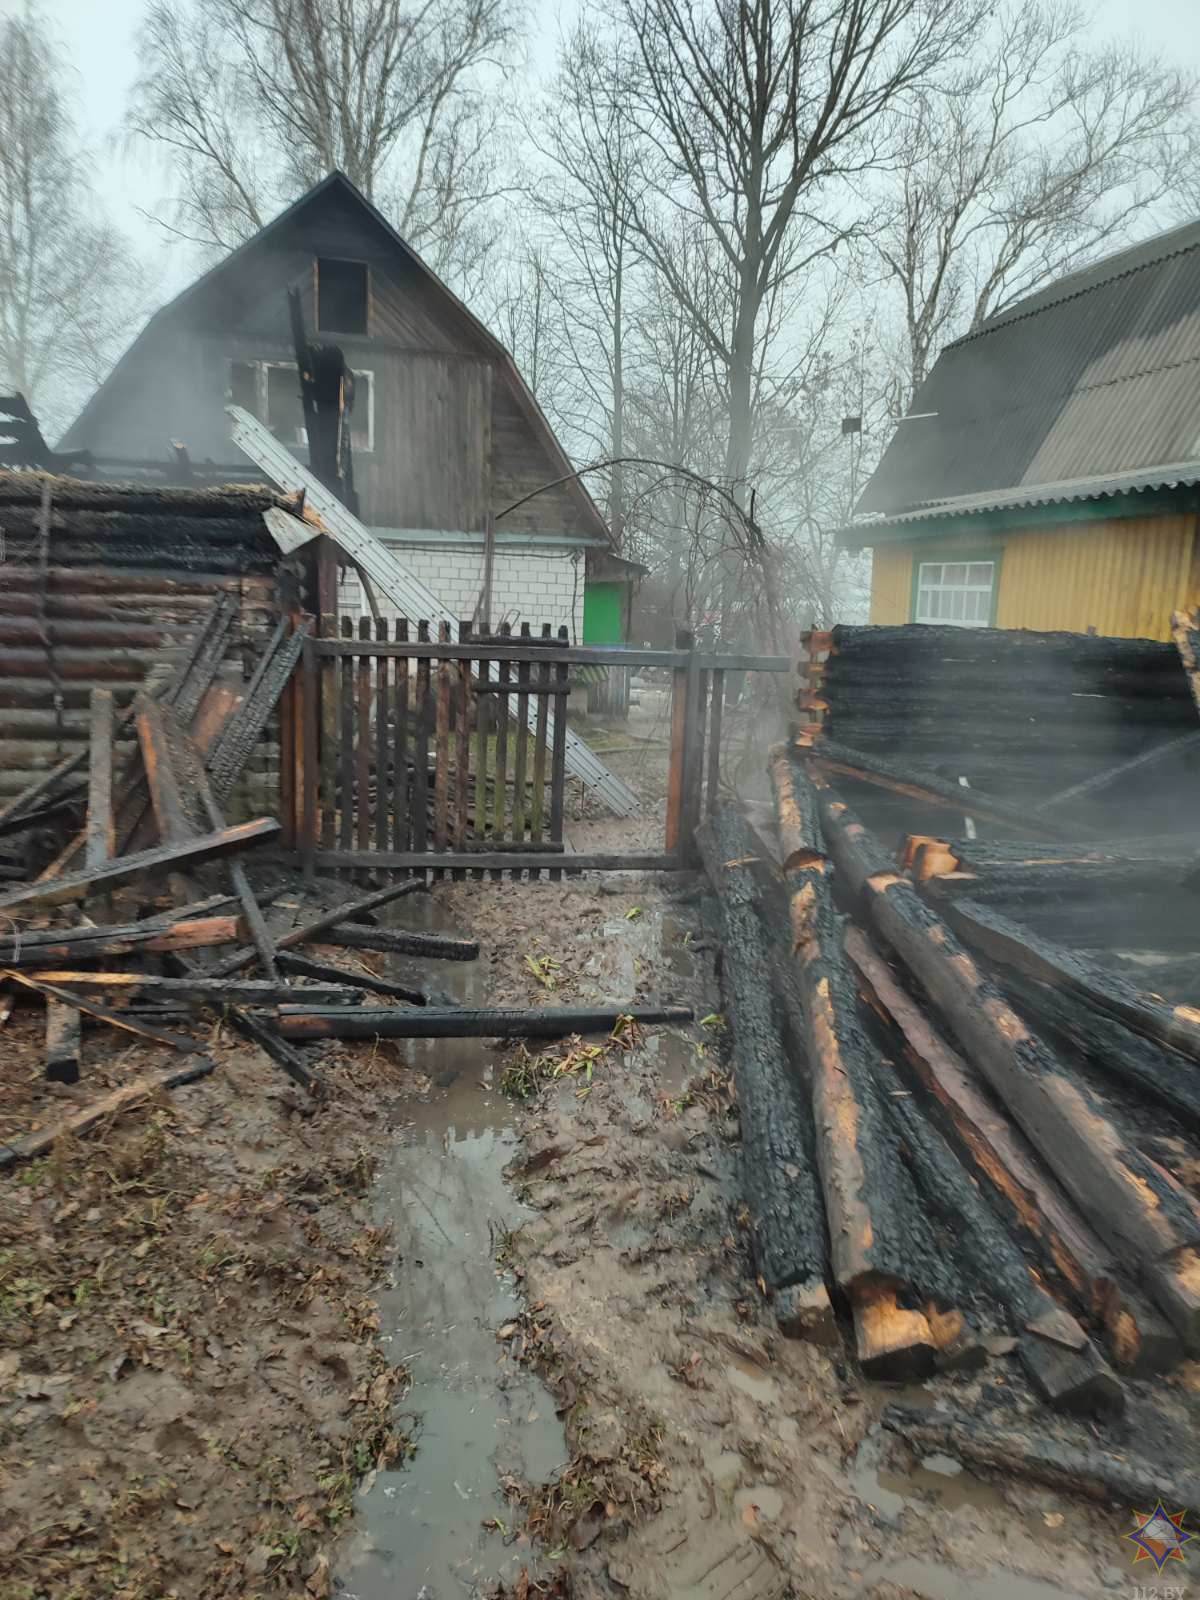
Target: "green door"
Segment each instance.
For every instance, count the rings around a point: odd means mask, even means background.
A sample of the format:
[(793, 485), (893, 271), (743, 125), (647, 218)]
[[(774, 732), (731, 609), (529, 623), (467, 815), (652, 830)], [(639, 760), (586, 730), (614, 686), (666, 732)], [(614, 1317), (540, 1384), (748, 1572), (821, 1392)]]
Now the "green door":
[(618, 582), (597, 581), (586, 583), (584, 599), (583, 640), (585, 645), (616, 645), (624, 641), (625, 584)]

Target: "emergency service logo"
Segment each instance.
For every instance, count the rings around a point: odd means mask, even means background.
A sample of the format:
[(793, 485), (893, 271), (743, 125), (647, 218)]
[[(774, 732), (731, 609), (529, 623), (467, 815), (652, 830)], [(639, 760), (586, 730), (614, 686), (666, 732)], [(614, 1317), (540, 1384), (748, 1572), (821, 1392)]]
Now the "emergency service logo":
[(1138, 1547), (1133, 1558), (1135, 1564), (1148, 1560), (1154, 1563), (1157, 1572), (1161, 1572), (1168, 1561), (1184, 1562), (1185, 1556), (1184, 1547), (1194, 1536), (1183, 1527), (1186, 1511), (1168, 1513), (1160, 1501), (1151, 1513), (1134, 1512), (1135, 1530), (1123, 1536)]

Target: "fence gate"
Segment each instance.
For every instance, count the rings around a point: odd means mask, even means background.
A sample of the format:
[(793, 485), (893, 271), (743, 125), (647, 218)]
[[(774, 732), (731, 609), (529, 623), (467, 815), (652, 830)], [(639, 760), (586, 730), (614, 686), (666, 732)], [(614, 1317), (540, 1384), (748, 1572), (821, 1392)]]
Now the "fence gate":
[[(591, 868), (664, 869), (689, 864), (691, 831), (717, 794), (723, 672), (727, 667), (787, 671), (788, 658), (700, 656), (686, 635), (672, 652), (571, 647), (566, 628), (477, 633), (464, 621), (451, 638), (451, 624), (395, 619), (390, 636), (387, 618), (343, 618), (339, 636), (307, 637), (286, 750), (297, 842), (306, 872), (406, 869), (458, 876), (544, 871), (554, 878)], [(618, 667), (665, 666), (673, 669), (671, 763), (665, 850), (654, 854), (566, 855), (564, 847), (568, 699), (573, 665)]]

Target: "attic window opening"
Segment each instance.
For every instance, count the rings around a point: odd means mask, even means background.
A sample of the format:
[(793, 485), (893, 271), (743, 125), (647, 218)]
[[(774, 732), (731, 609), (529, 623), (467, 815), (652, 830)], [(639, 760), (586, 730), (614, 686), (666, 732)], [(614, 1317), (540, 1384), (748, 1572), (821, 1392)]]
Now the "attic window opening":
[[(263, 422), (278, 439), (290, 449), (307, 451), (307, 439), (297, 370), (294, 362), (251, 361), (230, 363), (230, 399)], [(368, 453), (374, 450), (375, 397), (373, 372), (355, 368), (355, 388), (353, 408), (350, 414), (351, 445), (356, 454)]]
[(368, 331), (369, 271), (366, 263), (332, 258), (317, 258), (317, 327), (320, 332), (366, 335)]
[(992, 621), (996, 566), (994, 561), (956, 561), (952, 562), (922, 562), (919, 567), (914, 618), (915, 622), (967, 627), (988, 627)]

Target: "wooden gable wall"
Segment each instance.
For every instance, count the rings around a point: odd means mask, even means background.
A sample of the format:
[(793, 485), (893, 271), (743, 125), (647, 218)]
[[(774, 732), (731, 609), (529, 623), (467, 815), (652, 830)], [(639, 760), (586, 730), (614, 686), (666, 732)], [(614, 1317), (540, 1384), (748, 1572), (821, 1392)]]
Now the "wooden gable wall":
[[(154, 319), (63, 442), (107, 456), (164, 459), (173, 440), (184, 441), (195, 459), (232, 460), (225, 414), (233, 362), (292, 362), (286, 289), (299, 287), (309, 335), (340, 344), (352, 368), (373, 374), (374, 449), (355, 452), (355, 474), (364, 520), (375, 526), (483, 531), (488, 510), (498, 511), (564, 470), (533, 424), (504, 363), (475, 327), (346, 190), (336, 186), (324, 191)], [(321, 256), (366, 261), (370, 274), (368, 335), (317, 334), (314, 262)], [(541, 495), (502, 522), (511, 531), (578, 535), (595, 532), (577, 493), (565, 486)]]

